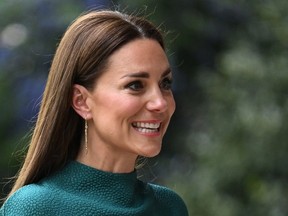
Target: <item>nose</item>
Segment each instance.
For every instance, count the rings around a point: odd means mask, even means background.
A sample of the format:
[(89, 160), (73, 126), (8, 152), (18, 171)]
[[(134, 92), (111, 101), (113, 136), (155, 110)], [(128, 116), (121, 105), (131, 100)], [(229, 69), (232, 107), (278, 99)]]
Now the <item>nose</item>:
[(167, 100), (164, 96), (160, 89), (155, 89), (150, 95), (148, 102), (147, 102), (146, 106), (149, 111), (151, 111), (159, 113), (165, 112), (168, 108), (168, 104)]

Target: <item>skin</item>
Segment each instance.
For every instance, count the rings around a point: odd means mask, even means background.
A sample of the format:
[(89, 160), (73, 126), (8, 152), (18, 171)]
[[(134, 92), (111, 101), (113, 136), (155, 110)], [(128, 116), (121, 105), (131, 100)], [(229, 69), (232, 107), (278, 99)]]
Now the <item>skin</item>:
[[(172, 75), (167, 57), (164, 51), (156, 41), (149, 39), (137, 39), (125, 45), (110, 56), (108, 63), (108, 67), (102, 75), (98, 79), (93, 90), (89, 91), (81, 85), (74, 85), (73, 99), (72, 105), (76, 112), (88, 121), (88, 152), (85, 151), (85, 144), (83, 139), (82, 147), (78, 155), (77, 160), (82, 163), (104, 171), (119, 173), (125, 173), (132, 172), (135, 166), (135, 162), (138, 156), (152, 157), (158, 154), (161, 150), (162, 140), (168, 126), (171, 117), (175, 110), (175, 103), (171, 89)], [(141, 126), (141, 122), (144, 127), (152, 127), (152, 125), (143, 125), (143, 123), (152, 123), (154, 128), (160, 125), (158, 129), (141, 129), (135, 126)]]

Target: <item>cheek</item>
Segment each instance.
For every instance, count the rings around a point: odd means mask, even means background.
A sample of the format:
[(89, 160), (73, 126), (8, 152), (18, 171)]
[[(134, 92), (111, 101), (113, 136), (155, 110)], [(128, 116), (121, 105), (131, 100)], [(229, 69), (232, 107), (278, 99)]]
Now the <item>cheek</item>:
[(142, 108), (143, 107), (143, 103), (140, 98), (132, 97), (123, 97), (120, 103), (121, 103), (121, 107), (119, 106), (118, 105), (119, 111), (120, 111), (126, 114), (126, 116), (133, 116), (133, 115), (138, 113)]
[(101, 108), (99, 108), (109, 116), (113, 118), (126, 119), (132, 116), (141, 110), (143, 104), (140, 98), (131, 96), (129, 95), (122, 94), (116, 93), (118, 94), (106, 94), (106, 96), (101, 98), (101, 102), (99, 101), (98, 105), (95, 106), (101, 106)]

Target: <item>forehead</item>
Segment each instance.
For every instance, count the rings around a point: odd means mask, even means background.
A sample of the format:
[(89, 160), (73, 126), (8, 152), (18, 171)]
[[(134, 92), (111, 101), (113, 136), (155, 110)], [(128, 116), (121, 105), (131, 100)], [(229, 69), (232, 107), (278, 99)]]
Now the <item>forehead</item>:
[(107, 69), (105, 73), (114, 73), (114, 75), (122, 76), (126, 73), (137, 72), (158, 73), (156, 72), (162, 73), (169, 68), (169, 63), (165, 52), (158, 42), (156, 40), (146, 39), (137, 39), (126, 44), (114, 53), (109, 57), (108, 62)]

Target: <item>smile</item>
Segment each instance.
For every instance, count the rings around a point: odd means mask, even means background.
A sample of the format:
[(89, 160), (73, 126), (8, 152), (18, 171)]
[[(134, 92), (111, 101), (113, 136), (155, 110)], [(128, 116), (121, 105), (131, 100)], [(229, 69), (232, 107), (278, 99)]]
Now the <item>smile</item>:
[(158, 133), (160, 129), (161, 123), (156, 123), (140, 122), (133, 122), (132, 124), (133, 128), (134, 128), (138, 131), (142, 133), (148, 133), (146, 134), (153, 133)]

